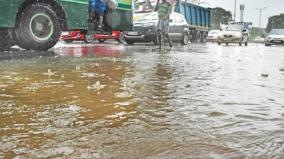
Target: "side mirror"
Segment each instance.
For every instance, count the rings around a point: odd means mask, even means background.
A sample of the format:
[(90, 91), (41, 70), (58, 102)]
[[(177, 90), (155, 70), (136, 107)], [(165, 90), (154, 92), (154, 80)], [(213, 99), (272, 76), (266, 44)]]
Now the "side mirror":
[(173, 21), (173, 19), (169, 19), (169, 22), (172, 23)]

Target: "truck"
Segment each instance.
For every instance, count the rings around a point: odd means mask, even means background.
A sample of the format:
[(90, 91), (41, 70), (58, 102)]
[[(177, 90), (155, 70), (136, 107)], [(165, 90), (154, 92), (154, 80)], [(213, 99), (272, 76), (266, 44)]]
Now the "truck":
[[(91, 32), (92, 34), (98, 30), (96, 23), (98, 16), (96, 13), (92, 12), (90, 8), (90, 0), (0, 0), (0, 50), (4, 50), (8, 49), (13, 45), (17, 45), (23, 49), (32, 50), (47, 50), (53, 47), (58, 41), (62, 31), (82, 30), (87, 32)], [(133, 9), (132, 0), (117, 0), (118, 5), (115, 11), (107, 8), (104, 17), (104, 31), (109, 32), (113, 30), (123, 31), (132, 29)]]
[(195, 5), (186, 1), (187, 0), (180, 0), (176, 3), (174, 11), (184, 15), (184, 16), (188, 23), (192, 38), (191, 40), (195, 42), (206, 42), (206, 38), (210, 29), (211, 19), (211, 15), (210, 8), (200, 7), (202, 6)]
[[(174, 4), (174, 10), (173, 11), (178, 13), (184, 16), (188, 24), (188, 28), (190, 32), (191, 40), (191, 41), (196, 42), (206, 42), (206, 39), (211, 26), (211, 9), (200, 6), (187, 2), (187, 0), (178, 0), (173, 4), (169, 1), (173, 1), (172, 0), (168, 0), (173, 6)], [(136, 17), (140, 17), (140, 15), (138, 14), (151, 12), (155, 11), (153, 9), (156, 4), (156, 0), (150, 0), (150, 4), (145, 2), (141, 4), (136, 4), (135, 6), (137, 9), (135, 13), (134, 18)], [(135, 29), (140, 27), (135, 26), (137, 24), (134, 24), (134, 32), (135, 31), (140, 31)], [(133, 19), (139, 21), (139, 18)], [(143, 23), (147, 23), (145, 20)], [(154, 34), (156, 33), (152, 33), (150, 34)], [(145, 25), (148, 26), (150, 25)]]

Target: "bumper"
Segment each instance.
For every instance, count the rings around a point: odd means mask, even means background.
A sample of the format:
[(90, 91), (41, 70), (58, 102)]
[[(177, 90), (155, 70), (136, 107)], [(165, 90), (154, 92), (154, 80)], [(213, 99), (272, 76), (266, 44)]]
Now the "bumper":
[(208, 38), (207, 36), (206, 41), (209, 42), (217, 42), (217, 39), (215, 38)]
[(284, 45), (284, 39), (282, 40), (283, 39), (279, 40), (271, 40), (267, 41), (269, 40), (265, 41), (265, 44), (272, 45)]
[(157, 36), (158, 35), (154, 33), (148, 34), (134, 35), (136, 36), (130, 35), (129, 36), (126, 32), (125, 36), (125, 40), (129, 40), (135, 42), (150, 42), (156, 39)]
[(218, 38), (217, 41), (221, 43), (238, 43), (242, 42), (242, 38), (236, 38), (232, 37), (234, 38)]

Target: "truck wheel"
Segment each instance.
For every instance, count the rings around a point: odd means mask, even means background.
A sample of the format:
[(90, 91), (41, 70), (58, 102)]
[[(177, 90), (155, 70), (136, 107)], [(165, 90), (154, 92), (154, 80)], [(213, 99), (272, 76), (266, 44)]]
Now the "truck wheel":
[(122, 32), (119, 33), (118, 42), (120, 43), (124, 43), (125, 41), (124, 33)]
[(182, 37), (181, 44), (183, 45), (187, 45), (188, 43), (190, 38), (188, 34), (186, 33), (184, 33)]
[(46, 4), (40, 3), (36, 4), (33, 4), (25, 9), (16, 25), (15, 32), (17, 40), (19, 46), (25, 49), (42, 50), (47, 50), (53, 47), (58, 41), (61, 34), (61, 29), (59, 19), (56, 14), (52, 7)]
[(198, 31), (196, 34), (196, 42), (199, 43), (203, 40), (202, 39), (201, 32)]
[(201, 37), (202, 37), (201, 41), (202, 43), (206, 43), (207, 39), (207, 32), (203, 32)]
[(14, 44), (15, 46), (15, 41), (14, 41), (12, 36), (11, 33), (12, 30), (6, 29), (4, 29), (0, 28), (0, 51), (9, 50), (11, 46), (12, 47)]

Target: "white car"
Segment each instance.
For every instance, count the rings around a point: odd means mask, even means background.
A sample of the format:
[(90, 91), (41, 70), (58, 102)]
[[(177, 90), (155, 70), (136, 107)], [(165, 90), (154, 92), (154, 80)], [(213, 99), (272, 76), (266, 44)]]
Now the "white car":
[(206, 41), (209, 42), (217, 42), (218, 35), (219, 35), (221, 31), (219, 30), (210, 30), (207, 37)]
[(222, 30), (217, 39), (218, 45), (222, 45), (220, 44), (225, 43), (227, 46), (230, 43), (238, 43), (240, 47), (241, 46), (243, 45), (241, 44), (245, 44), (246, 47), (248, 45), (249, 35), (248, 31), (244, 29), (242, 25), (228, 25), (225, 30)]
[(284, 29), (273, 29), (270, 33), (265, 40), (265, 46), (278, 45), (284, 45)]
[(256, 43), (264, 43), (265, 42), (265, 38), (260, 36), (257, 36), (254, 41)]

